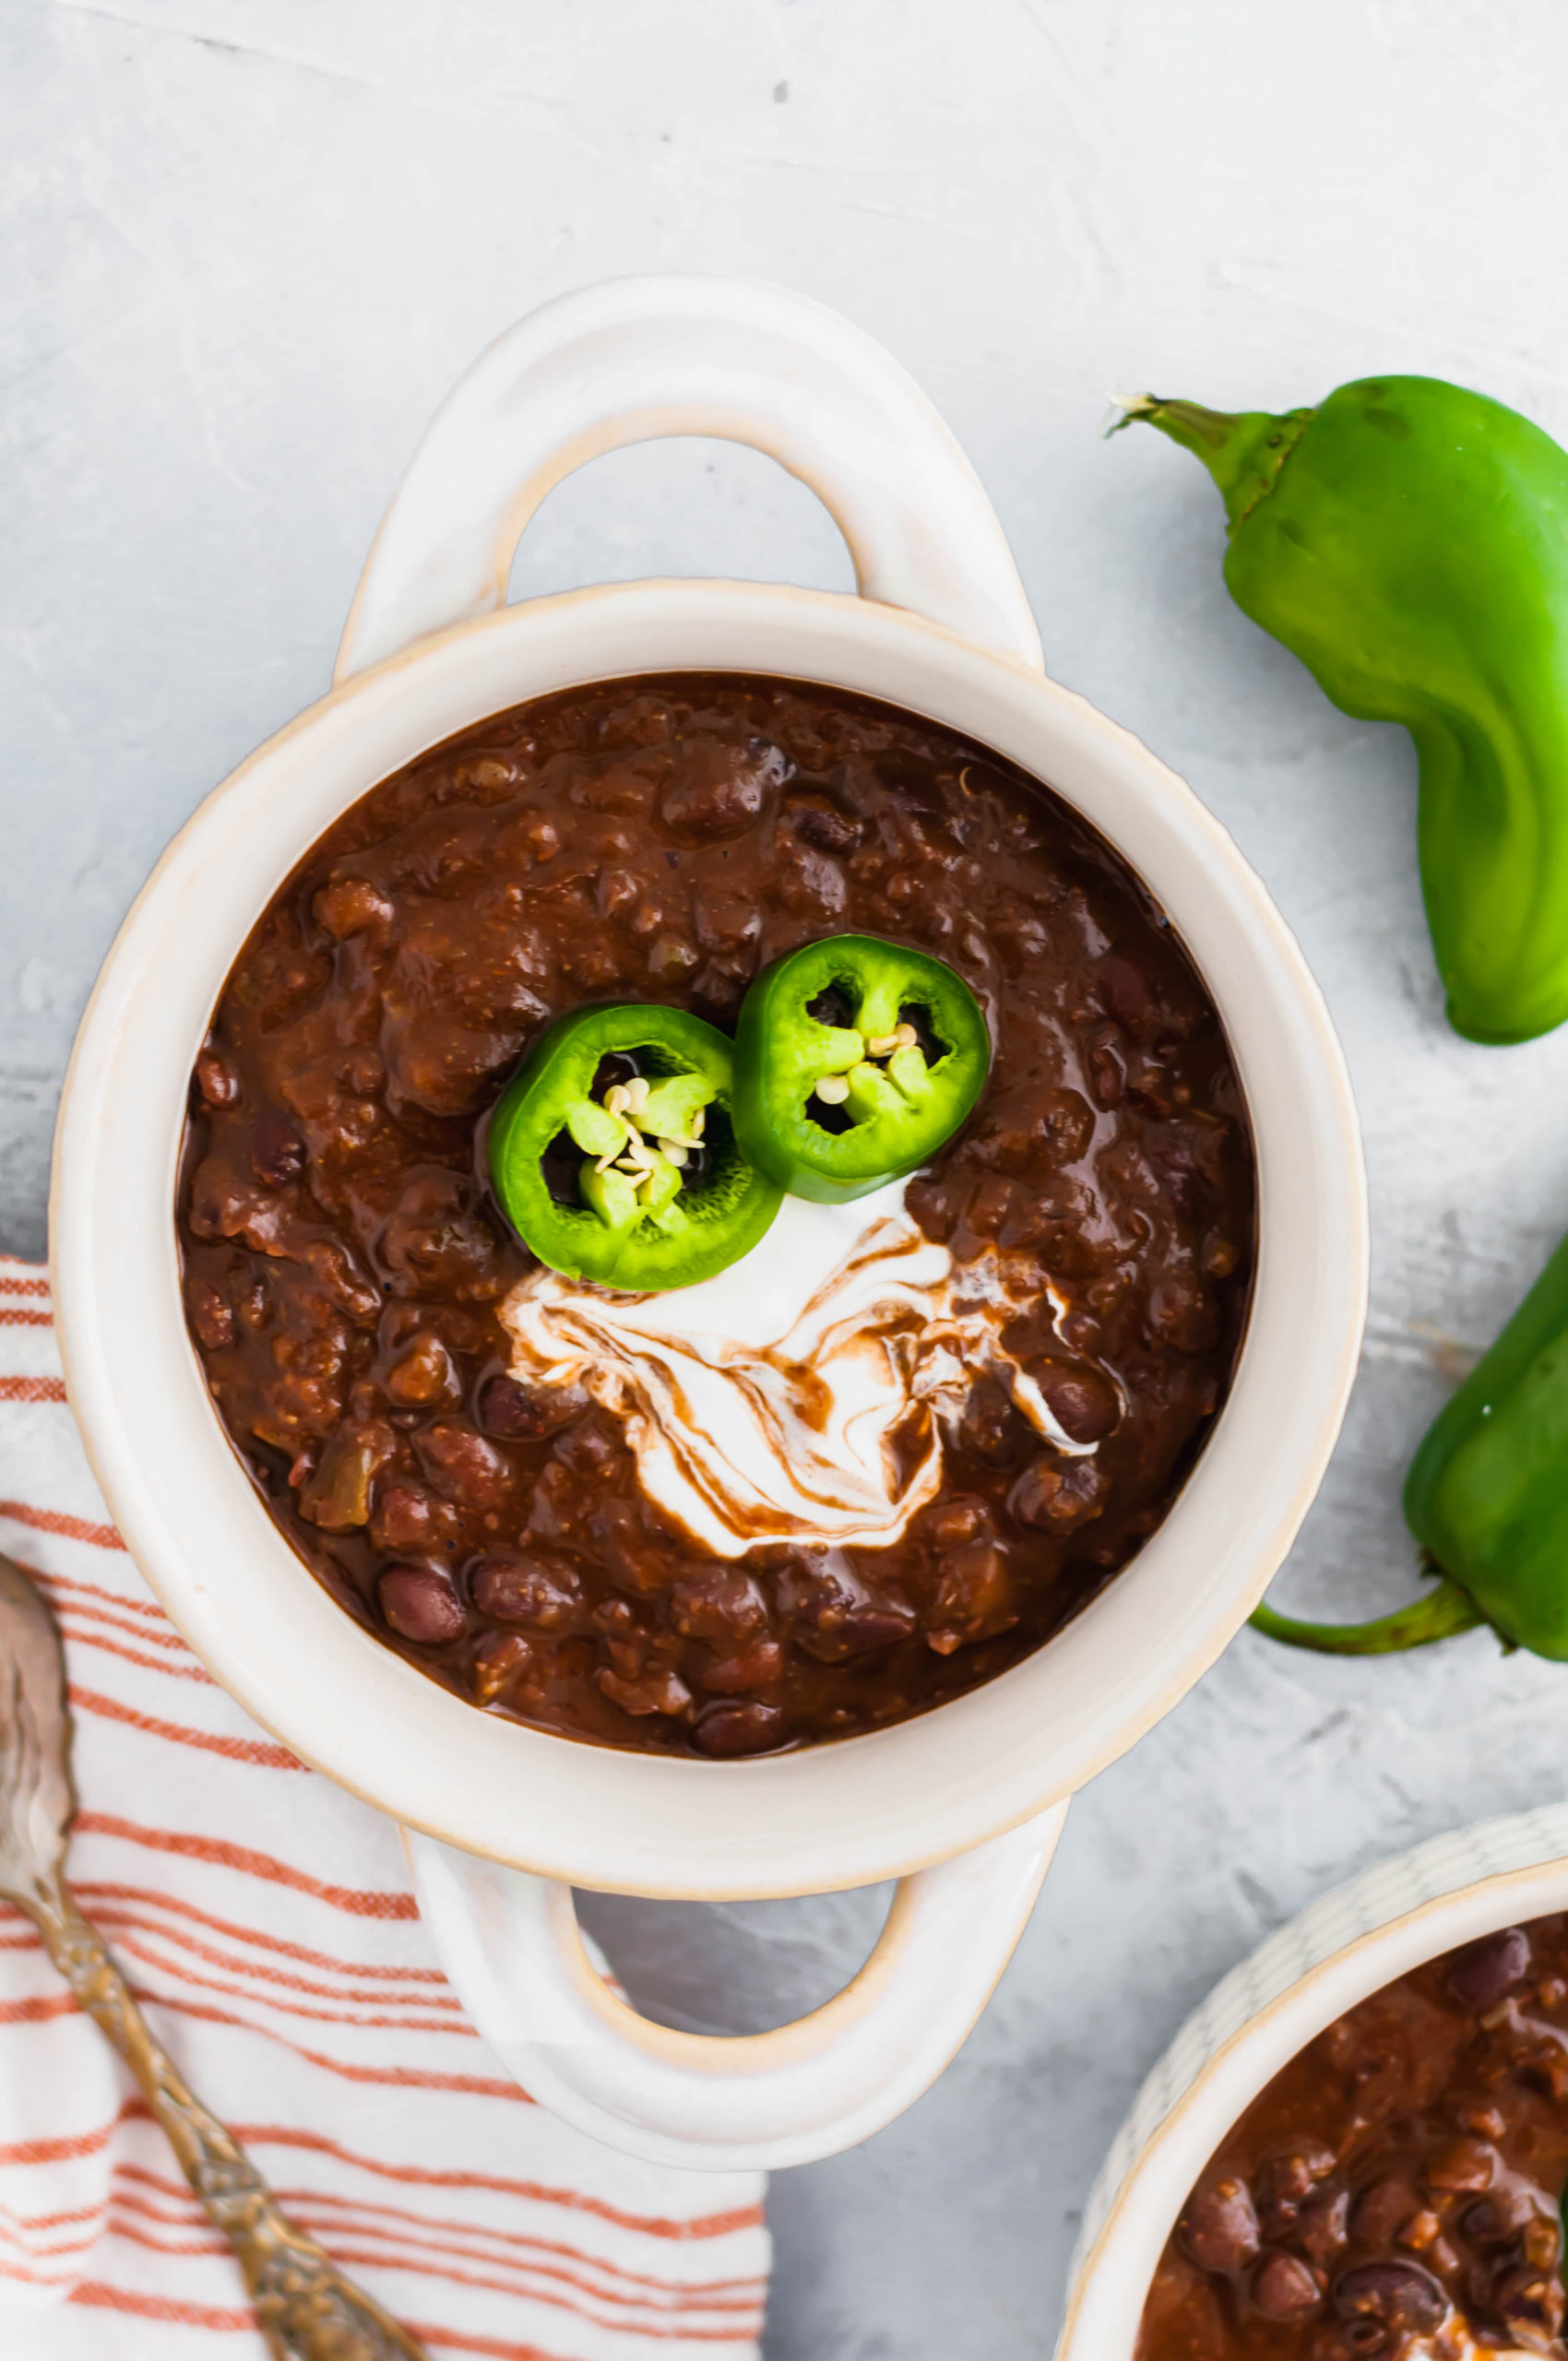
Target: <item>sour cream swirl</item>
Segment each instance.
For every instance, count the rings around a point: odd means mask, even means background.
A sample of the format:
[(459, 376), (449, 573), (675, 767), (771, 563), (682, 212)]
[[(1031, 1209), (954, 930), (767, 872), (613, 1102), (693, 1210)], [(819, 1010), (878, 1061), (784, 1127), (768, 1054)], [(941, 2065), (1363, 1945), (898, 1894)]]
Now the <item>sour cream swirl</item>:
[(843, 1209), (787, 1201), (766, 1239), (714, 1281), (661, 1295), (621, 1296), (540, 1268), (511, 1291), (500, 1313), (512, 1340), (511, 1374), (530, 1386), (580, 1385), (622, 1422), (644, 1492), (696, 1542), (723, 1559), (784, 1541), (888, 1548), (941, 1487), (944, 1419), (958, 1414), (979, 1370), (993, 1370), (1035, 1429), (1063, 1451), (1078, 1452), (1000, 1340), (1004, 1327), (1041, 1293), (1037, 1267), (998, 1252), (962, 1265), (914, 1224), (897, 1185)]

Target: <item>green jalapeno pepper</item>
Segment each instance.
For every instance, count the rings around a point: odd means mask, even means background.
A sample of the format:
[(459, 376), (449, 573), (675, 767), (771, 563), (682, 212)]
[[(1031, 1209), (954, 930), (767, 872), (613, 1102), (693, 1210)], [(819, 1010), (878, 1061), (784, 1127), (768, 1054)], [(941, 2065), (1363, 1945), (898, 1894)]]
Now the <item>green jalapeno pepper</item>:
[(1488, 1353), (1440, 1413), (1418, 1450), (1404, 1487), (1405, 1517), (1439, 1583), (1426, 1596), (1389, 1616), (1354, 1626), (1304, 1622), (1260, 1607), (1252, 1618), (1257, 1628), (1288, 1643), (1336, 1654), (1382, 1654), (1416, 1646), (1485, 1621), (1508, 1643), (1553, 1660), (1568, 1660), (1568, 1243), (1565, 1240)]
[(1459, 1033), (1480, 1042), (1520, 1042), (1568, 1019), (1568, 455), (1538, 427), (1502, 404), (1437, 379), (1393, 376), (1342, 386), (1315, 409), (1231, 415), (1148, 395), (1127, 404), (1122, 424), (1141, 418), (1200, 457), (1223, 493), (1229, 524), (1224, 578), (1239, 606), (1305, 662), (1330, 698), (1351, 716), (1403, 723), (1416, 742), (1420, 766), (1419, 854), (1424, 898), (1451, 1021)]
[(959, 976), (939, 960), (869, 936), (844, 934), (808, 945), (776, 961), (756, 979), (742, 1006), (736, 1038), (735, 1128), (744, 1152), (785, 1191), (820, 1203), (848, 1203), (923, 1165), (968, 1115), (986, 1080), (991, 1041), (980, 1003)]
[(509, 1085), (494, 1110), (486, 1145), (492, 1184), (505, 1212), (538, 1258), (564, 1275), (636, 1293), (693, 1285), (724, 1268), (761, 1240), (775, 1216), (782, 1192), (742, 1152), (733, 1133), (733, 1050), (724, 1036), (691, 1014), (664, 1006), (618, 1005), (581, 1011), (552, 1025)]

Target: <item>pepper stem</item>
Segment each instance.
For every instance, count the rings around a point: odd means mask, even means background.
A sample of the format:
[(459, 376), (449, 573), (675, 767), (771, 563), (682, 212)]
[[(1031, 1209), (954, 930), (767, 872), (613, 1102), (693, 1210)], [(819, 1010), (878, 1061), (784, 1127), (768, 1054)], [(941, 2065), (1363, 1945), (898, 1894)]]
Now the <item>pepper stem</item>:
[(1366, 1655), (1402, 1652), (1439, 1641), (1486, 1622), (1480, 1608), (1459, 1585), (1444, 1576), (1423, 1598), (1382, 1617), (1360, 1623), (1337, 1624), (1300, 1620), (1260, 1604), (1249, 1619), (1253, 1627), (1279, 1643), (1317, 1652), (1348, 1655)]
[(1220, 412), (1184, 399), (1173, 399), (1148, 395), (1117, 397), (1118, 415), (1105, 428), (1108, 435), (1138, 420), (1150, 424), (1204, 462), (1223, 495), (1230, 526), (1234, 528), (1272, 489), (1286, 460), (1315, 411), (1308, 407), (1281, 414)]

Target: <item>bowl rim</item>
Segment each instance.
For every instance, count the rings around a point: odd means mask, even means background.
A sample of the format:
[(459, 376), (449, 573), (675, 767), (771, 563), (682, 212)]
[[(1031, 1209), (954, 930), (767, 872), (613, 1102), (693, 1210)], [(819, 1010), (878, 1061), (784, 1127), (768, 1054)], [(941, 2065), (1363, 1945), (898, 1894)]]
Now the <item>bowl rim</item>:
[(1096, 2178), (1069, 2270), (1068, 2293), (1053, 2361), (1133, 2361), (1143, 2308), (1158, 2260), (1189, 2191), (1226, 2134), (1274, 2075), (1339, 2015), (1409, 1970), (1481, 1935), (1568, 1907), (1568, 1804), (1557, 1804), (1470, 1822), (1374, 1864), (1301, 1909), (1218, 1982), (1184, 2023), (1139, 2090)]
[[(698, 1898), (768, 1897), (869, 1883), (948, 1857), (1036, 1815), (1134, 1743), (1225, 1646), (1282, 1560), (1327, 1464), (1356, 1366), (1368, 1290), (1365, 1179), (1349, 1080), (1322, 996), (1281, 917), (1218, 821), (1135, 737), (1043, 675), (909, 613), (849, 595), (751, 584), (655, 580), (563, 593), (454, 626), (346, 681), (266, 742), (208, 796), (163, 854), (116, 936), (83, 1016), (61, 1098), (51, 1204), (52, 1264), (67, 1391), (109, 1509), (159, 1598), (218, 1681), (291, 1750), (381, 1809), (466, 1849), (590, 1887)], [(681, 670), (802, 679), (883, 699), (992, 744), (1046, 783), (1104, 836), (1172, 917), (1220, 1008), (1242, 1074), (1258, 1156), (1260, 1254), (1250, 1323), (1231, 1392), (1183, 1492), (1141, 1553), (1051, 1645), (977, 1691), (888, 1730), (744, 1764), (709, 1764), (599, 1749), (481, 1714), (386, 1649), (331, 1601), (267, 1516), (211, 1408), (184, 1328), (170, 1206), (188, 1067), (237, 948), (279, 883), (338, 813), (403, 763), (490, 714), (574, 684)], [(1143, 1643), (1152, 1620), (1164, 1635), (1158, 1663)], [(1091, 1712), (1079, 1671), (1099, 1665)]]

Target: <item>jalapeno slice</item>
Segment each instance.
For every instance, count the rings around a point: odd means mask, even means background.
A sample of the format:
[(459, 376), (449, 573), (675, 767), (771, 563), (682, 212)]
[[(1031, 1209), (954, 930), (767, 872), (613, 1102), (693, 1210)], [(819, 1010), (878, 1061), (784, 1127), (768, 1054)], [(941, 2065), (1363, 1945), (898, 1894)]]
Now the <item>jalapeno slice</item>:
[(735, 1128), (744, 1153), (779, 1186), (792, 1194), (824, 1203), (848, 1203), (924, 1164), (968, 1115), (985, 1083), (992, 1048), (985, 1018), (970, 989), (944, 962), (873, 937), (847, 934), (816, 942), (776, 961), (754, 982), (742, 1009), (736, 1041)]
[(710, 1277), (754, 1246), (772, 1223), (782, 1192), (739, 1147), (732, 1121), (732, 1044), (712, 1026), (683, 1011), (656, 1005), (618, 1005), (585, 1010), (553, 1024), (508, 1086), (494, 1111), (486, 1145), (492, 1185), (505, 1214), (538, 1258), (560, 1273), (632, 1292), (665, 1291)]

